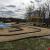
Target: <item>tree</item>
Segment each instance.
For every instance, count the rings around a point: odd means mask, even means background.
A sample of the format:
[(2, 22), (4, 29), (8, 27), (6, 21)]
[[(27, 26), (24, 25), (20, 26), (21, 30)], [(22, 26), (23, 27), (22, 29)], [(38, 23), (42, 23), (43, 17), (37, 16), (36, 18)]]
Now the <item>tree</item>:
[(26, 9), (26, 17), (27, 21), (31, 22), (31, 18), (34, 8), (35, 7), (31, 5), (27, 7), (29, 8)]

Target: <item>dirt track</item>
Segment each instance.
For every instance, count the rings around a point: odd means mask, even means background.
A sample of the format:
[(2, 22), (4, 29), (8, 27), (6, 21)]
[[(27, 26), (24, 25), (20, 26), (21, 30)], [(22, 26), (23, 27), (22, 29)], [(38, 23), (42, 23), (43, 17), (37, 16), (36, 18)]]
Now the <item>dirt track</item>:
[[(50, 33), (50, 29), (37, 27), (33, 26), (23, 26), (22, 28), (24, 29), (21, 31), (10, 32), (9, 33), (7, 29), (6, 31), (4, 30), (5, 31), (0, 31), (0, 42), (7, 41), (15, 40), (24, 38), (29, 37), (40, 36), (49, 35)], [(40, 30), (41, 31), (38, 30), (39, 28)], [(38, 28), (36, 29), (33, 28)], [(3, 36), (1, 36), (2, 34)], [(29, 33), (28, 34), (28, 32), (29, 32)], [(22, 35), (22, 33), (23, 33), (23, 34)], [(5, 35), (3, 35), (3, 34), (4, 34)], [(15, 35), (12, 35), (13, 34)], [(8, 36), (5, 36), (6, 35)]]

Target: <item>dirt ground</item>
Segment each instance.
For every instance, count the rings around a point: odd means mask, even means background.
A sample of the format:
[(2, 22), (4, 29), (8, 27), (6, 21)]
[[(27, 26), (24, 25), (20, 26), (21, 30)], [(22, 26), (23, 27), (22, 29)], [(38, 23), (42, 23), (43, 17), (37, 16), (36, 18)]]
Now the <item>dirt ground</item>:
[(6, 29), (0, 30), (0, 42), (7, 41), (16, 40), (29, 37), (41, 36), (45, 36), (50, 35), (50, 29), (46, 28), (44, 28), (32, 26), (20, 25), (20, 29), (21, 28), (24, 30), (20, 31), (9, 32), (10, 30), (14, 30), (16, 28), (12, 29), (13, 28), (9, 29)]

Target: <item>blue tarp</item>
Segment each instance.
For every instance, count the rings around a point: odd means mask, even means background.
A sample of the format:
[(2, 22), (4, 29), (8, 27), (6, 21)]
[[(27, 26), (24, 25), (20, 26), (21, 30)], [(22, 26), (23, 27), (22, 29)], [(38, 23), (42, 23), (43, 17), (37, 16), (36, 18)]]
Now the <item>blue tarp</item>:
[(9, 25), (4, 23), (0, 23), (0, 28), (8, 28), (9, 26)]

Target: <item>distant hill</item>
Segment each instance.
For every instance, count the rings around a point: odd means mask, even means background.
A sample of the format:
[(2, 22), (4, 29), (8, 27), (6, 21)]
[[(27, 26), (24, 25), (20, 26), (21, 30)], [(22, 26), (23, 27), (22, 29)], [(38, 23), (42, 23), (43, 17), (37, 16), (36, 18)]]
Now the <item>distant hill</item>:
[(16, 18), (1, 18), (0, 16), (0, 21), (5, 22), (16, 22), (17, 23), (22, 22), (26, 22), (26, 19), (22, 19)]

